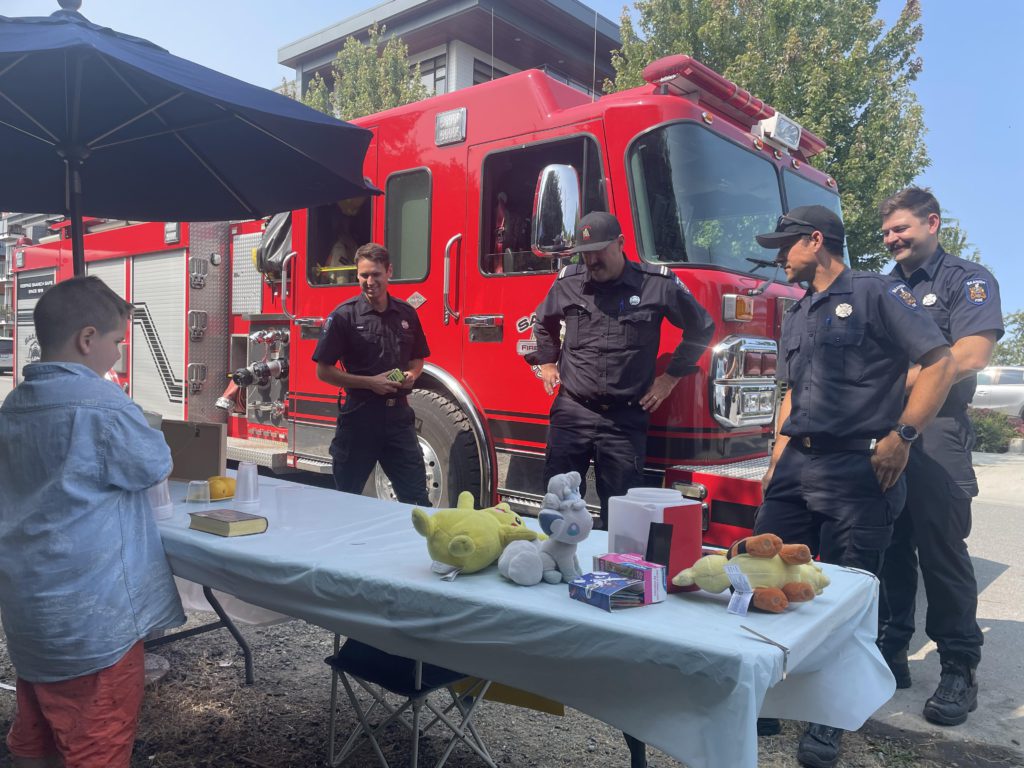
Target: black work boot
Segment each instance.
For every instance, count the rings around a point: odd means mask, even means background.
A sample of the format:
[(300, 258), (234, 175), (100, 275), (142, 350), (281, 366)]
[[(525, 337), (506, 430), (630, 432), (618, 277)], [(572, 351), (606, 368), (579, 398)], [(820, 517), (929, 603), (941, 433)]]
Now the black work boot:
[(781, 731), (781, 721), (777, 718), (766, 718), (758, 717), (756, 725), (758, 737), (778, 735)]
[(942, 662), (942, 670), (939, 684), (934, 694), (926, 701), (923, 712), (925, 719), (932, 723), (942, 725), (958, 725), (966, 721), (969, 713), (977, 708), (978, 685), (974, 667), (969, 663), (960, 659), (950, 659)]
[(815, 723), (809, 723), (806, 730), (800, 739), (797, 752), (797, 759), (800, 764), (809, 768), (832, 768), (838, 761), (842, 737), (845, 730)]
[(890, 653), (883, 651), (883, 657), (895, 679), (897, 689), (909, 689), (912, 685), (912, 681), (909, 668), (907, 649), (903, 648), (898, 651)]

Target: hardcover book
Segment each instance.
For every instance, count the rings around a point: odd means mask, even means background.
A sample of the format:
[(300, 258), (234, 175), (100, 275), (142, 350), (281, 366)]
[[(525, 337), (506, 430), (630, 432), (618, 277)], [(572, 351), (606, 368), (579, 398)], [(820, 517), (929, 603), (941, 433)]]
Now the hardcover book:
[(644, 585), (642, 581), (628, 578), (607, 572), (598, 571), (585, 574), (569, 583), (569, 594), (572, 598), (598, 607), (608, 611), (644, 605)]
[(266, 518), (232, 509), (214, 509), (212, 510), (190, 513), (190, 528), (196, 530), (227, 537), (257, 534), (265, 532), (269, 526)]

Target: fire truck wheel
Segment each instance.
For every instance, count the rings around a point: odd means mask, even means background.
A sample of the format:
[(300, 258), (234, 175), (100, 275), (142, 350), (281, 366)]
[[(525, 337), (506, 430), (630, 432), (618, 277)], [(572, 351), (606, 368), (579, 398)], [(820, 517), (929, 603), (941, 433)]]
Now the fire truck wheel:
[[(475, 498), (479, 496), (482, 469), (479, 454), (469, 420), (463, 411), (444, 395), (432, 391), (415, 389), (408, 399), (416, 414), (416, 425), (421, 449), (423, 453), (430, 501), (432, 506), (455, 506), (460, 492), (466, 490), (472, 492)], [(364, 495), (385, 499), (395, 499), (394, 491), (386, 475), (378, 464), (364, 489)]]

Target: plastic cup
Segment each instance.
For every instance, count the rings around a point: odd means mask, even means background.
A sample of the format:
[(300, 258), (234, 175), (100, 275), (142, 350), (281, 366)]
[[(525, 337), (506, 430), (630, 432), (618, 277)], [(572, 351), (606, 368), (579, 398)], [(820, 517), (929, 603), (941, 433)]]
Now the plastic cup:
[(240, 503), (247, 503), (258, 502), (260, 498), (257, 465), (253, 462), (244, 461), (239, 463), (236, 477), (235, 502)]
[(186, 502), (208, 504), (210, 503), (210, 491), (209, 482), (205, 480), (195, 480), (189, 482), (186, 495)]
[(150, 503), (154, 518), (157, 520), (164, 520), (173, 517), (173, 505), (171, 498), (168, 482), (165, 478), (164, 480), (147, 489), (147, 495)]

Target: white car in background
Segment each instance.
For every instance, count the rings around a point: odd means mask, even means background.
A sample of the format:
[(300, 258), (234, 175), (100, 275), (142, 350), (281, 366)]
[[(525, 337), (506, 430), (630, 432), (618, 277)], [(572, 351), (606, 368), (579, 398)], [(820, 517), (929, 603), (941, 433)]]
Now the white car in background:
[(976, 390), (971, 406), (975, 408), (988, 409), (1004, 413), (1015, 417), (1024, 418), (1024, 367), (1012, 366), (991, 366), (978, 373)]

